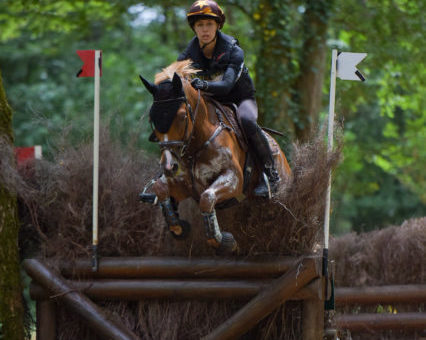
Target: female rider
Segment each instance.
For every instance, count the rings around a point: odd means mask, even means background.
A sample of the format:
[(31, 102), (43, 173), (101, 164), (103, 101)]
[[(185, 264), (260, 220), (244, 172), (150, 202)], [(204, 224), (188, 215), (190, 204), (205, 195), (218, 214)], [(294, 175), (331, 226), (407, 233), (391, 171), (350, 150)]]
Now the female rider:
[(276, 190), (280, 179), (275, 168), (272, 153), (267, 138), (257, 123), (258, 110), (255, 98), (255, 89), (247, 68), (244, 64), (244, 53), (235, 38), (220, 32), (225, 22), (225, 14), (219, 5), (214, 0), (199, 0), (192, 5), (187, 14), (187, 19), (190, 26), (195, 33), (195, 37), (190, 42), (184, 52), (179, 55), (178, 60), (192, 59), (194, 67), (201, 70), (191, 82), (193, 87), (211, 94), (213, 98), (222, 103), (235, 103), (238, 107), (237, 112), (250, 148), (254, 153), (257, 162), (259, 162), (264, 174), (261, 178), (260, 184), (254, 189), (254, 195), (262, 197), (270, 197)]

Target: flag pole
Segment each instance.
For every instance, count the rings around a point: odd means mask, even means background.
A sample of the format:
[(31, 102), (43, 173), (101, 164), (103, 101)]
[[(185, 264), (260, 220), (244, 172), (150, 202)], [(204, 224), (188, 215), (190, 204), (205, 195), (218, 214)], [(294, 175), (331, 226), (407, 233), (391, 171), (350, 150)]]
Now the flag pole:
[(92, 271), (98, 271), (98, 256), (97, 252), (98, 240), (98, 198), (99, 176), (99, 138), (100, 104), (100, 50), (95, 50), (94, 95), (94, 133), (93, 156), (93, 195), (92, 232), (93, 236), (92, 241)]
[[(329, 103), (328, 126), (328, 145), (327, 152), (328, 154), (332, 151), (333, 147), (334, 118), (335, 100), (336, 81), (337, 67), (337, 50), (333, 48), (332, 53), (331, 73), (330, 86)], [(331, 189), (331, 169), (328, 178), (328, 183), (326, 195), (325, 213), (324, 224), (324, 237), (323, 260), (323, 275), (326, 276), (328, 275), (328, 260), (329, 238), (330, 211)]]

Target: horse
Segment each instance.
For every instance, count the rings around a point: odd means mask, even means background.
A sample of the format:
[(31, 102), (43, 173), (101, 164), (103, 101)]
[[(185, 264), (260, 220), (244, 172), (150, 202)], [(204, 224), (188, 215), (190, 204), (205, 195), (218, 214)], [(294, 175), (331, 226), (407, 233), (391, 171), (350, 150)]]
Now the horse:
[[(237, 243), (232, 233), (220, 231), (215, 208), (231, 200), (241, 200), (244, 196), (252, 197), (251, 192), (259, 178), (261, 170), (255, 168), (248, 187), (244, 193), (244, 171), (248, 158), (248, 154), (239, 140), (228, 116), (219, 115), (216, 107), (206, 94), (193, 88), (190, 83), (191, 78), (198, 70), (192, 68), (190, 60), (175, 62), (156, 74), (154, 84), (139, 75), (143, 83), (153, 97), (153, 103), (150, 110), (150, 119), (153, 130), (150, 140), (158, 142), (161, 152), (160, 163), (163, 175), (153, 182), (152, 188), (162, 209), (169, 230), (176, 239), (183, 239), (187, 237), (190, 230), (189, 222), (179, 219), (177, 204), (183, 200), (191, 197), (197, 201), (203, 220), (208, 244), (214, 248), (218, 254), (232, 254), (237, 248)], [(281, 179), (290, 175), (291, 171), (285, 155), (275, 140), (270, 135), (266, 134), (274, 155), (275, 166)]]

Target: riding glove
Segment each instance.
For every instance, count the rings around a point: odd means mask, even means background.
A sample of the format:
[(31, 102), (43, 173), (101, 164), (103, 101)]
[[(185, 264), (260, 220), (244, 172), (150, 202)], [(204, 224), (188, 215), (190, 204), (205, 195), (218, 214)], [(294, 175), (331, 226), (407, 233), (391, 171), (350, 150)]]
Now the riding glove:
[(191, 82), (191, 85), (196, 89), (203, 90), (207, 90), (208, 88), (208, 82), (204, 80), (202, 80), (198, 78), (194, 78)]

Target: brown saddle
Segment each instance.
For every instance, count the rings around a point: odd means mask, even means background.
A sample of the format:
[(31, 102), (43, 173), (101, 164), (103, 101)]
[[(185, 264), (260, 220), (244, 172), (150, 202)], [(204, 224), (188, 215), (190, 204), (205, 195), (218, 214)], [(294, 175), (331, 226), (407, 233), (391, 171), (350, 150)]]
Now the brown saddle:
[(212, 103), (215, 108), (215, 111), (219, 121), (232, 131), (233, 131), (241, 148), (242, 148), (244, 152), (248, 152), (248, 143), (243, 130), (241, 127), (241, 123), (238, 117), (237, 112), (237, 107), (234, 103), (229, 103), (223, 104), (212, 98), (208, 97), (206, 100)]

